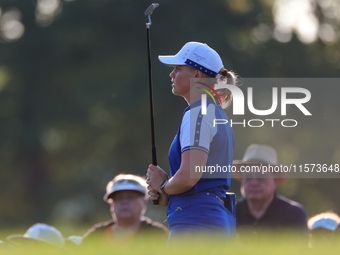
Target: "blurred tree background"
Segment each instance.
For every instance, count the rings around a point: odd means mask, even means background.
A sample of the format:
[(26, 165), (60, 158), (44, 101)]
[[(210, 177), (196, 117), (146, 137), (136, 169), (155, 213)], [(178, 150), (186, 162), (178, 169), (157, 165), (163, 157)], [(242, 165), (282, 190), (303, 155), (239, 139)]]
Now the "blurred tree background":
[[(108, 207), (102, 200), (107, 182), (120, 172), (144, 175), (151, 160), (146, 35), (144, 11), (152, 2), (140, 0), (0, 0), (0, 227), (28, 226), (38, 221), (52, 224), (87, 225), (110, 218)], [(178, 127), (186, 104), (183, 99), (172, 95), (168, 68), (158, 62), (157, 56), (161, 54), (174, 54), (188, 41), (206, 42), (220, 54), (227, 69), (236, 71), (245, 81), (250, 78), (338, 78), (340, 67), (340, 2), (336, 0), (159, 0), (160, 7), (152, 14), (151, 38), (154, 90), (156, 141), (159, 165), (168, 170), (167, 151)], [(297, 114), (284, 118), (304, 119), (297, 128), (270, 127), (254, 128), (235, 126), (235, 159), (241, 159), (247, 146), (252, 143), (265, 143), (277, 148), (279, 161), (289, 164), (322, 163), (331, 164), (340, 163), (339, 114), (339, 86), (327, 87), (321, 85), (311, 88), (312, 99), (305, 105), (314, 116), (307, 117)], [(340, 191), (339, 179), (289, 179), (279, 188), (279, 192), (303, 204), (309, 216), (329, 209), (340, 213), (339, 195)], [(161, 222), (165, 219), (165, 210), (149, 205), (148, 215)], [(271, 88), (260, 88), (253, 93), (260, 102), (271, 99)], [(231, 188), (240, 199), (239, 184), (234, 180)], [(227, 115), (232, 118), (232, 109), (227, 109)], [(246, 81), (241, 89), (246, 94)]]

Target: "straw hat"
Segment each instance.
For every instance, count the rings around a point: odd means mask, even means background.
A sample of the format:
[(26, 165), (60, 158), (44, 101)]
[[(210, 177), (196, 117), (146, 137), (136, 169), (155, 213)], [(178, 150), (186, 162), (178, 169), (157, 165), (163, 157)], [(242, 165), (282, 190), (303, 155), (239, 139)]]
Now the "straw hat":
[[(240, 171), (241, 166), (258, 166), (259, 168), (265, 166), (274, 166), (272, 167), (278, 166), (277, 154), (276, 150), (272, 147), (268, 145), (255, 144), (251, 144), (246, 150), (244, 156), (242, 160), (233, 160), (233, 166), (236, 166), (237, 171), (232, 173), (232, 177), (240, 181), (245, 173)], [(288, 174), (279, 172), (275, 172), (275, 178), (286, 178)], [(260, 174), (259, 177), (265, 177), (265, 175)]]

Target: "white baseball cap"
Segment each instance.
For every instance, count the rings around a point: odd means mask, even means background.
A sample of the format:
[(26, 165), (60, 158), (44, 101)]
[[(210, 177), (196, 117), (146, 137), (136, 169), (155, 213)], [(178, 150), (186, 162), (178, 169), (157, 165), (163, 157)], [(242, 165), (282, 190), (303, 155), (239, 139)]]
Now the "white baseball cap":
[(161, 55), (158, 57), (161, 62), (165, 64), (170, 66), (183, 65), (187, 65), (192, 67), (212, 77), (219, 78), (220, 76), (219, 72), (224, 65), (218, 53), (207, 45), (208, 44), (197, 42), (187, 42), (182, 48), (176, 55), (167, 55), (165, 56)]
[(6, 238), (8, 241), (14, 244), (19, 245), (25, 244), (30, 242), (30, 240), (39, 241), (53, 245), (59, 247), (63, 247), (65, 243), (64, 239), (62, 235), (59, 230), (58, 231), (55, 227), (42, 223), (36, 223), (29, 228), (24, 235), (11, 235)]
[(312, 226), (310, 227), (310, 231), (318, 228), (322, 228), (327, 229), (331, 231), (335, 231), (339, 225), (339, 222), (335, 221), (337, 220), (326, 218), (322, 218), (314, 222)]
[(108, 201), (109, 196), (116, 192), (126, 190), (136, 191), (142, 193), (145, 197), (147, 193), (146, 182), (142, 177), (130, 174), (121, 174), (117, 176), (107, 184), (106, 189), (106, 193), (103, 198), (105, 202), (109, 202)]

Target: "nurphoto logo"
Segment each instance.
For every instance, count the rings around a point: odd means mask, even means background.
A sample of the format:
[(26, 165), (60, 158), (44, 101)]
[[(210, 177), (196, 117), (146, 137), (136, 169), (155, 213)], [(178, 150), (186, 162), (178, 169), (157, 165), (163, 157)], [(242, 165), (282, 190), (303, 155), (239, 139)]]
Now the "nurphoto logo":
[[(306, 103), (311, 100), (311, 94), (309, 90), (301, 87), (280, 87), (280, 116), (287, 116), (287, 105), (294, 105), (306, 116), (313, 116), (304, 105)], [(241, 89), (237, 86), (226, 84), (216, 84), (214, 89), (210, 86), (204, 83), (199, 83), (208, 87), (212, 92), (212, 93), (207, 90), (200, 88), (207, 93), (201, 95), (201, 111), (203, 116), (207, 114), (207, 94), (214, 100), (216, 106), (216, 100), (212, 94), (213, 92), (217, 98), (221, 104), (221, 100), (217, 92), (220, 89), (227, 89), (231, 91), (233, 98), (232, 105), (233, 103), (233, 115), (245, 115), (245, 97)], [(253, 119), (247, 120), (245, 119), (241, 122), (236, 122), (231, 119), (230, 120), (224, 119), (214, 119), (213, 126), (230, 123), (231, 126), (238, 125), (253, 127), (262, 127), (266, 122), (270, 123), (271, 127), (274, 127), (277, 122), (280, 122), (282, 127), (294, 127), (298, 125), (297, 119), (281, 119), (267, 118), (265, 119)], [(279, 102), (278, 87), (272, 87), (272, 102), (270, 108), (261, 110), (254, 107), (253, 98), (253, 87), (247, 87), (247, 102), (248, 110), (253, 114), (259, 116), (268, 116), (272, 114), (277, 110)], [(290, 98), (289, 94), (294, 94), (300, 98)]]

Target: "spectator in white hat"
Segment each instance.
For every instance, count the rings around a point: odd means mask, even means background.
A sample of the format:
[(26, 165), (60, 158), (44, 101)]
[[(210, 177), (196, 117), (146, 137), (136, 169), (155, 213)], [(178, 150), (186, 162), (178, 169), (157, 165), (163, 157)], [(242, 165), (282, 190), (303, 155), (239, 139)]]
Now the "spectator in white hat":
[(327, 245), (331, 245), (333, 242), (334, 237), (335, 233), (339, 231), (338, 229), (340, 225), (340, 216), (333, 212), (325, 212), (312, 216), (308, 221), (308, 228), (310, 232), (310, 238), (309, 243), (310, 247), (313, 247), (319, 244)]
[(153, 220), (143, 215), (146, 211), (148, 202), (146, 184), (145, 179), (136, 175), (126, 174), (120, 174), (107, 184), (106, 193), (104, 196), (104, 201), (109, 203), (112, 216), (112, 219), (108, 221), (96, 224), (92, 228), (87, 231), (83, 237), (85, 242), (90, 237), (98, 237), (107, 241), (121, 241), (137, 239), (143, 239), (144, 234), (147, 232), (160, 233), (160, 236), (164, 236), (166, 241), (168, 230), (162, 223), (151, 221)]

